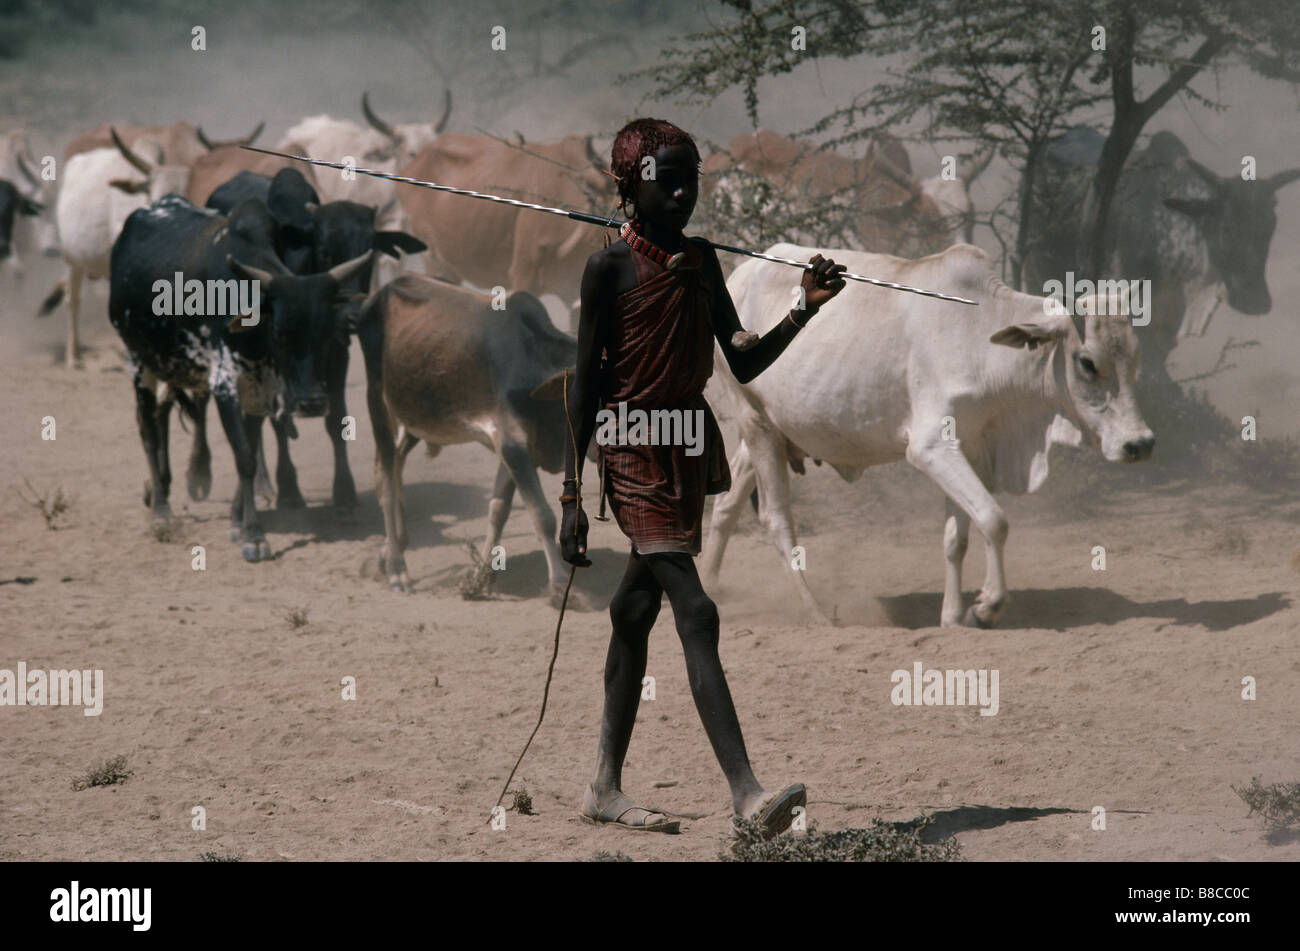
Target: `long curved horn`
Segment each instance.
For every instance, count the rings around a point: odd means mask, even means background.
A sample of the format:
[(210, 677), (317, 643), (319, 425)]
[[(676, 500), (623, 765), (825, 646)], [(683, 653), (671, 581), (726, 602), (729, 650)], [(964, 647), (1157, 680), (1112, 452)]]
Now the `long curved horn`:
[(264, 289), (270, 285), (274, 279), (274, 275), (267, 271), (251, 266), (243, 264), (228, 254), (226, 260), (227, 265), (231, 270), (242, 278), (249, 280), (257, 280), (262, 284)]
[(1183, 160), (1188, 168), (1191, 170), (1209, 186), (1217, 194), (1223, 187), (1222, 179), (1215, 173), (1194, 159), (1186, 156)]
[(340, 285), (344, 283), (371, 260), (372, 252), (366, 252), (358, 257), (342, 263), (330, 269), (327, 273)]
[(445, 107), (442, 115), (435, 127), (435, 132), (441, 134), (444, 130), (448, 122), (452, 109), (452, 98), (450, 88), (445, 89)]
[(195, 127), (195, 133), (198, 140), (207, 150), (212, 151), (217, 147), (207, 136), (201, 127)]
[(398, 137), (393, 128), (378, 117), (371, 108), (368, 97), (368, 91), (363, 91), (362, 102), (362, 110), (365, 117), (371, 126), (391, 140), (396, 141)]
[(1274, 191), (1283, 186), (1300, 178), (1300, 168), (1297, 168), (1275, 174), (1266, 180), (1266, 184), (1270, 191)]
[(594, 148), (593, 137), (589, 135), (584, 138), (584, 142), (586, 153), (593, 167), (599, 170), (604, 168), (604, 164), (601, 158)]
[(204, 134), (201, 128), (196, 128), (196, 135), (201, 143), (210, 151), (222, 148), (249, 145), (259, 137), (265, 127), (264, 119), (255, 127), (249, 135), (243, 138), (237, 138), (225, 140), (212, 141)]
[(134, 167), (143, 174), (148, 175), (151, 173), (152, 166), (135, 154), (124, 144), (116, 131), (115, 127), (110, 127), (110, 132), (112, 140), (124, 158)]
[(40, 187), (42, 183), (34, 174), (28, 166), (22, 152), (16, 154), (16, 163), (20, 172), (28, 181), (34, 187)]

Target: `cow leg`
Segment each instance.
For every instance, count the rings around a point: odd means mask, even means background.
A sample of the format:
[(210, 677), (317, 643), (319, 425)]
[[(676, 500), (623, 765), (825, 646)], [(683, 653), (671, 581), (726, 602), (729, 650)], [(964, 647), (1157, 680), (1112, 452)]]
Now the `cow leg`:
[(69, 312), (66, 335), (66, 365), (70, 370), (81, 367), (78, 334), (78, 323), (81, 300), (82, 283), (84, 271), (81, 267), (69, 266), (68, 278)]
[(524, 445), (506, 437), (499, 437), (498, 455), (518, 489), (532, 517), (535, 533), (541, 543), (547, 563), (551, 589), (551, 602), (557, 608), (563, 595), (565, 577), (563, 573), (563, 564), (556, 541), (557, 525), (554, 514), (546, 502), (533, 460)]
[(242, 539), (242, 555), (246, 561), (253, 562), (270, 558), (271, 554), (256, 508), (253, 485), (256, 467), (256, 452), (254, 439), (259, 437), (262, 416), (250, 416), (246, 427), (235, 387), (233, 362), (228, 353), (218, 356), (211, 383), (222, 425), (233, 452), (239, 480), (237, 491), (232, 504), (231, 540), (237, 542)]
[(181, 406), (194, 426), (193, 442), (187, 470), (187, 490), (191, 499), (197, 501), (206, 500), (210, 493), (212, 481), (210, 448), (208, 443), (206, 425), (206, 416), (209, 394), (205, 393), (192, 398)]
[(727, 544), (747, 498), (755, 490), (756, 480), (755, 470), (750, 458), (748, 444), (742, 439), (739, 446), (728, 463), (732, 476), (732, 486), (728, 491), (715, 499), (702, 559), (702, 575), (706, 585), (711, 587), (716, 583)]
[(325, 428), (333, 446), (334, 460), (333, 503), (338, 515), (351, 515), (358, 505), (355, 483), (350, 470), (343, 433), (344, 427), (343, 420), (347, 413), (345, 389), (349, 358), (347, 343), (340, 345), (331, 345), (327, 359), (326, 382), (329, 404), (325, 420)]
[[(743, 439), (748, 445), (760, 498), (759, 519), (766, 529), (779, 554), (783, 567), (791, 576), (804, 609), (819, 623), (833, 623), (830, 617), (817, 601), (807, 583), (804, 571), (795, 569), (791, 563), (796, 542), (791, 504), (788, 460), (785, 436), (765, 426), (750, 426), (743, 429)], [(738, 496), (742, 501), (748, 493)]]
[(960, 623), (962, 607), (962, 592), (961, 583), (963, 562), (967, 551), (970, 522), (970, 517), (947, 496), (945, 502), (944, 550), (947, 563), (941, 617), (941, 626), (956, 626)]
[(498, 468), (492, 497), (489, 507), (489, 532), (481, 552), (481, 557), (486, 575), (486, 586), (489, 590), (495, 574), (490, 567), (493, 550), (499, 543), (511, 510), (516, 487), (515, 481), (508, 467), (503, 462)]
[(159, 438), (159, 419), (163, 418), (165, 434), (166, 413), (162, 412), (158, 403), (156, 391), (157, 381), (150, 372), (136, 364), (132, 375), (137, 404), (137, 422), (150, 474), (150, 484), (145, 496), (145, 503), (151, 506), (154, 525), (166, 525), (171, 515), (169, 504), (170, 473), (167, 459), (165, 435)]
[(408, 541), (402, 495), (402, 474), (406, 457), (419, 440), (403, 430), (396, 439), (391, 435), (385, 411), (383, 428), (376, 426), (376, 494), (384, 514), (386, 542), (379, 555), (380, 570), (387, 573), (391, 591), (410, 593), (411, 584), (404, 557)]
[[(300, 491), (295, 467), (291, 459), (289, 446), (293, 425), (290, 419), (281, 414), (277, 414), (271, 417), (271, 424), (277, 441), (276, 508), (280, 510), (306, 508), (306, 502)], [(260, 444), (260, 429), (258, 440)]]
[(256, 447), (256, 471), (254, 485), (254, 492), (256, 497), (263, 499), (268, 506), (273, 502), (275, 497), (266, 463), (265, 451), (263, 441), (259, 438)]
[[(953, 441), (937, 441), (919, 446), (908, 445), (907, 460), (930, 477), (945, 493), (975, 524), (985, 539), (987, 568), (985, 582), (973, 606), (966, 613), (962, 622), (969, 626), (993, 627), (1005, 608), (1007, 599), (1004, 571), (1003, 551), (1009, 528), (1006, 515)], [(945, 585), (945, 611), (949, 604)]]

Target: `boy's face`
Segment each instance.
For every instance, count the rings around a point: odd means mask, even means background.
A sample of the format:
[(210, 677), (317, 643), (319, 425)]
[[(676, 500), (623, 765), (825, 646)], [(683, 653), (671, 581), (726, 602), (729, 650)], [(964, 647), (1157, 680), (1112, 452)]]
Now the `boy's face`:
[(637, 216), (658, 228), (680, 232), (689, 220), (698, 197), (698, 170), (691, 150), (683, 145), (663, 147), (653, 154), (652, 178), (644, 178), (643, 166), (635, 171), (636, 193), (635, 203)]

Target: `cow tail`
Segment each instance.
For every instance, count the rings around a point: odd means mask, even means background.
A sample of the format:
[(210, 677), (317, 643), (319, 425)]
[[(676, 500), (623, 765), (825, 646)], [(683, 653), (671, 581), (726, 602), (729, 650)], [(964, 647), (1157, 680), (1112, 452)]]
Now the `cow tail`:
[(38, 311), (38, 316), (44, 317), (49, 315), (59, 306), (66, 291), (67, 283), (67, 279), (63, 278), (58, 281), (47, 296), (42, 302)]

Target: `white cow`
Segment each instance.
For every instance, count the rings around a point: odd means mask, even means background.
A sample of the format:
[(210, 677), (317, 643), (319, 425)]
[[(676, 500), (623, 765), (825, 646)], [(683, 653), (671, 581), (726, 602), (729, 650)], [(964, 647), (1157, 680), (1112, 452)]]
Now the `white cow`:
[[(286, 132), (276, 149), (330, 162), (347, 162), (355, 166), (393, 173), (406, 165), (421, 149), (435, 141), (446, 125), (451, 111), (451, 95), (447, 90), (443, 115), (436, 123), (390, 124), (379, 118), (370, 107), (367, 93), (362, 96), (362, 111), (371, 127), (325, 115), (305, 118)], [(394, 182), (369, 176), (318, 167), (314, 184), (323, 202), (347, 200), (378, 208), (375, 224), (377, 230), (409, 231), (404, 210), (398, 199)], [(397, 263), (384, 264), (382, 257), (373, 270), (371, 288), (377, 288), (395, 276)]]
[(163, 146), (155, 139), (147, 135), (126, 146), (95, 149), (73, 155), (64, 165), (63, 182), (56, 203), (55, 215), (67, 274), (42, 305), (42, 313), (53, 311), (66, 290), (69, 301), (66, 354), (67, 367), (76, 367), (79, 361), (78, 326), (83, 278), (108, 278), (111, 249), (128, 215), (172, 192), (184, 194), (189, 175), (189, 166), (164, 164)]
[[(1125, 317), (1050, 315), (1046, 299), (1010, 290), (995, 276), (986, 253), (970, 245), (960, 245), (918, 260), (843, 250), (821, 251), (853, 272), (979, 300), (976, 308), (854, 283), (822, 309), (771, 369), (742, 387), (718, 358), (714, 378), (733, 402), (742, 440), (732, 458), (732, 489), (716, 500), (704, 552), (704, 577), (715, 578), (736, 518), (757, 483), (760, 518), (789, 570), (794, 545), (788, 461), (810, 456), (828, 462), (849, 482), (869, 467), (905, 459), (935, 481), (947, 496), (944, 548), (947, 564), (941, 623), (952, 626), (962, 620), (961, 569), (972, 519), (986, 541), (987, 573), (982, 590), (963, 621), (986, 627), (995, 623), (1008, 600), (1002, 564), (1008, 522), (992, 491), (1034, 492), (1046, 479), (1052, 444), (1097, 444), (1107, 461), (1132, 462), (1149, 457), (1155, 441), (1137, 406), (1132, 383), (1140, 359), (1138, 340)], [(764, 333), (789, 310), (798, 275), (782, 265), (752, 259), (738, 268), (727, 283), (743, 326)], [(779, 243), (767, 253), (805, 261), (819, 250)], [(805, 607), (825, 620), (800, 571), (791, 572)]]
[(0, 136), (0, 179), (11, 182), (23, 198), (40, 209), (35, 215), (23, 213), (16, 217), (11, 238), (10, 255), (3, 263), (4, 269), (10, 271), (16, 280), (21, 280), (24, 273), (23, 257), (33, 253), (56, 257), (59, 249), (54, 220), (55, 180), (43, 178), (43, 164), (34, 156), (24, 130), (16, 129)]
[(918, 183), (922, 193), (931, 199), (937, 206), (940, 212), (953, 226), (952, 242), (972, 243), (974, 230), (974, 209), (970, 193), (971, 184), (987, 167), (996, 151), (992, 146), (986, 146), (974, 155), (964, 154), (958, 157), (953, 179), (944, 178), (943, 173), (922, 180)]

